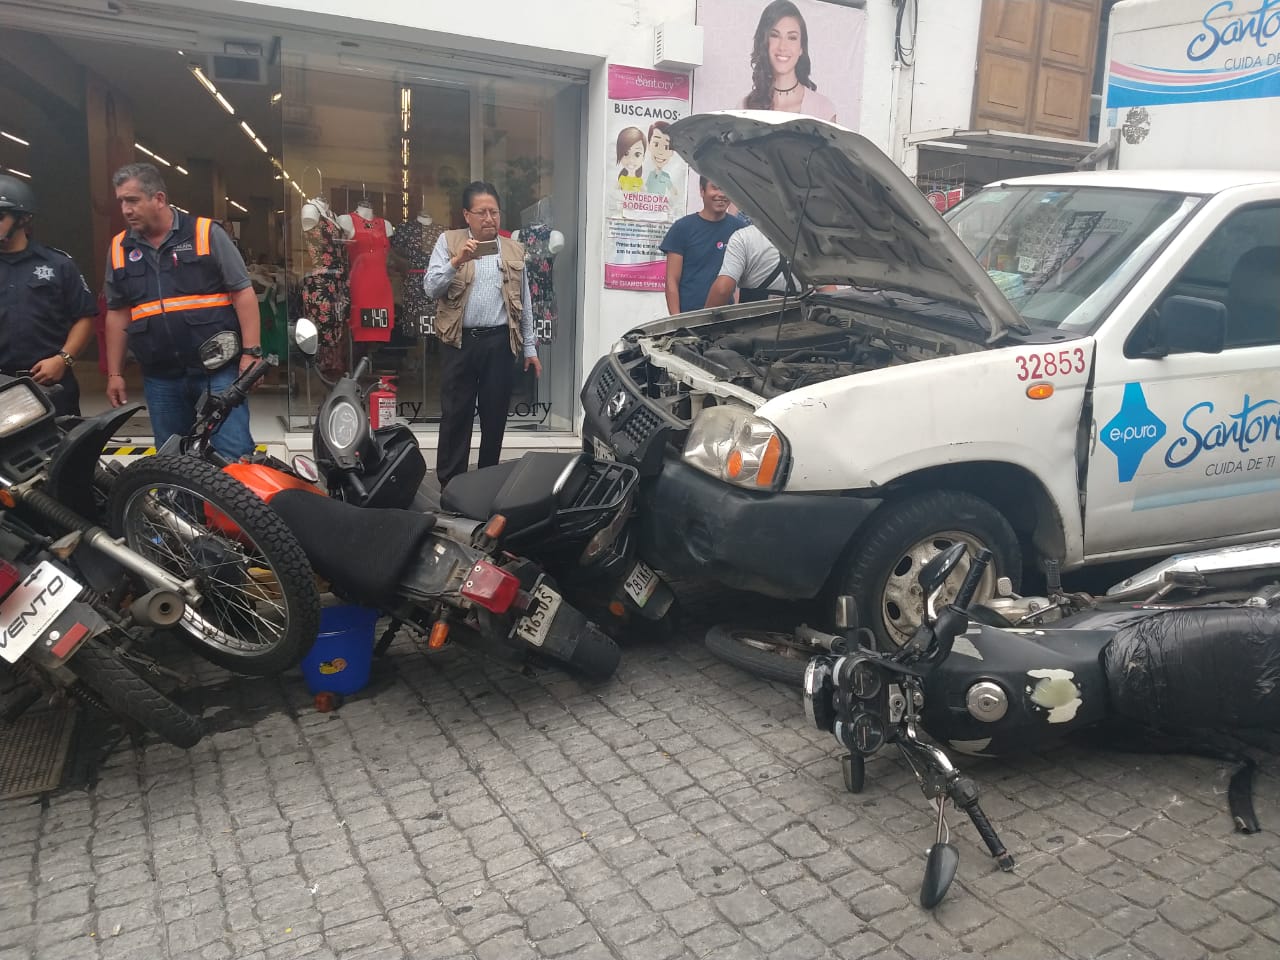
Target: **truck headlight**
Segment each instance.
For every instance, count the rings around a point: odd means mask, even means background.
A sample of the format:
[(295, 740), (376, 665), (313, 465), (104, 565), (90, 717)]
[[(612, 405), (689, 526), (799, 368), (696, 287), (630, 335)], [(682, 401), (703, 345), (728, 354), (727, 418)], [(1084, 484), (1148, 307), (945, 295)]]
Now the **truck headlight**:
[(702, 411), (693, 422), (684, 448), (683, 457), (688, 464), (720, 479), (748, 489), (771, 490), (779, 488), (785, 479), (789, 454), (785, 439), (772, 423), (743, 409), (730, 406), (716, 406)]

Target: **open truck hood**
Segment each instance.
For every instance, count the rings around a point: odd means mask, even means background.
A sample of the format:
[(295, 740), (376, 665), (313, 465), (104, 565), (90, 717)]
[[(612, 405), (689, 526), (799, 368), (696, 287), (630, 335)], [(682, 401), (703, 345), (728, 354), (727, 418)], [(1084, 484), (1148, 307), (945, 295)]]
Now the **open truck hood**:
[(1030, 332), (1020, 315), (924, 196), (876, 146), (859, 134), (822, 120), (768, 111), (733, 111), (689, 116), (670, 127), (673, 146), (693, 168), (719, 185), (791, 262), (795, 275), (809, 285), (837, 284), (893, 290), (956, 304), (985, 318), (989, 343), (1009, 332)]

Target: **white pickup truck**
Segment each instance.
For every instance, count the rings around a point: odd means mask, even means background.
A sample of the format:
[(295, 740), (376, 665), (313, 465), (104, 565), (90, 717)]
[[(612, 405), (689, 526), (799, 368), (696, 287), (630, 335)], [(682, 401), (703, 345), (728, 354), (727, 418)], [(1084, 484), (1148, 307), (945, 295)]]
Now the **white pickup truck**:
[(1021, 179), (989, 185), (942, 218), (889, 160), (863, 136), (820, 121), (772, 113), (694, 115), (672, 126), (673, 143), (694, 168), (719, 183), (788, 258), (809, 291), (796, 298), (689, 312), (633, 329), (593, 369), (583, 389), (587, 449), (638, 464), (647, 478), (639, 521), (642, 552), (655, 566), (781, 597), (854, 596), (860, 620), (886, 642), (903, 643), (921, 616), (915, 573), (940, 548), (958, 539), (993, 550), (995, 561), (979, 596), (990, 595), (997, 574), (1018, 581), (1024, 566), (1049, 557), (1065, 568), (1280, 534), (1280, 172), (1088, 172)]

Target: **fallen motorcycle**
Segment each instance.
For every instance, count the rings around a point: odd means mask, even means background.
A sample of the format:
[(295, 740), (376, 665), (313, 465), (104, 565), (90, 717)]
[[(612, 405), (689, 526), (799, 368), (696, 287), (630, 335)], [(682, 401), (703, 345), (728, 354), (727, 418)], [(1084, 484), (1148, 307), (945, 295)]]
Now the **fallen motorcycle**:
[(134, 564), (141, 573), (149, 566), (89, 523), (76, 525), (54, 537), (41, 532), (46, 511), (70, 521), (72, 514), (38, 488), (47, 475), (49, 454), (57, 467), (66, 448), (60, 444), (51, 404), (31, 380), (0, 378), (0, 502), (6, 508), (0, 519), (0, 671), (17, 686), (1, 717), (7, 725), (41, 699), (73, 696), (101, 712), (127, 717), (183, 749), (195, 745), (203, 736), (200, 722), (151, 685), (142, 673), (159, 673), (161, 668), (138, 647), (152, 629), (175, 624), (186, 608), (180, 589), (170, 589), (165, 576), (156, 576), (157, 586), (122, 608), (90, 584), (115, 585), (122, 565)]
[[(556, 581), (540, 565), (506, 551), (502, 542), (510, 520), (499, 513), (480, 524), (471, 519), (382, 505), (410, 501), (426, 465), (408, 482), (414, 467), (406, 442), (422, 461), (411, 433), (397, 441), (395, 456), (400, 466), (378, 476), (375, 484), (366, 488), (356, 473), (338, 491), (362, 494), (359, 505), (328, 495), (312, 482), (321, 479), (308, 459), (299, 457), (290, 465), (258, 453), (231, 463), (214, 449), (211, 440), (228, 411), (245, 400), (253, 386), (275, 361), (268, 357), (249, 367), (225, 392), (202, 396), (192, 430), (184, 437), (173, 437), (159, 452), (165, 457), (220, 470), (273, 509), (300, 545), (313, 569), (343, 598), (381, 611), (391, 619), (378, 645), (383, 650), (401, 626), (408, 625), (425, 637), (428, 649), (437, 649), (454, 640), (505, 660), (547, 657), (591, 678), (611, 677), (621, 657), (616, 643), (564, 597)], [(370, 440), (367, 420), (345, 406), (334, 416), (332, 394), (320, 414), (316, 430), (316, 448), (350, 450), (352, 457), (374, 466), (381, 448)], [(314, 354), (315, 327), (303, 319), (297, 323), (301, 348)], [(334, 392), (357, 389), (349, 377), (341, 379)]]
[[(1173, 608), (1217, 604), (1259, 604), (1280, 591), (1280, 541), (1265, 541), (1180, 554), (1157, 562), (1109, 587), (1103, 596), (1064, 590), (1055, 565), (1046, 568), (1046, 595), (1022, 596), (1014, 593), (1007, 578), (998, 579), (994, 598), (968, 608), (969, 618), (989, 626), (1026, 628), (1053, 625), (1060, 630), (1128, 620)], [(715, 625), (706, 636), (706, 645), (714, 655), (764, 679), (800, 684), (810, 657), (847, 644), (857, 633), (856, 608), (851, 597), (840, 597), (836, 606), (836, 635), (801, 625), (793, 630), (765, 629), (751, 626)], [(944, 584), (942, 598), (945, 603), (950, 586)]]
[[(470, 521), (477, 532), (494, 514), (506, 517), (500, 547), (534, 561), (556, 579), (566, 598), (616, 635), (634, 634), (668, 636), (674, 632), (677, 610), (674, 594), (658, 573), (638, 558), (629, 527), (637, 494), (638, 472), (634, 467), (577, 453), (530, 452), (514, 460), (456, 475), (441, 492), (437, 508), (423, 484), (427, 466), (412, 430), (401, 423), (369, 429), (367, 392), (360, 386), (370, 367), (365, 356), (352, 374), (337, 378), (320, 409), (313, 435), (314, 463), (330, 496), (358, 506), (417, 509)], [(314, 355), (311, 321), (299, 320), (298, 341), (305, 354)]]
[[(1085, 611), (1052, 627), (1010, 628), (971, 622), (968, 609), (986, 557), (976, 556), (953, 602), (937, 615), (942, 586), (967, 549), (958, 543), (927, 564), (919, 576), (922, 594), (929, 598), (926, 619), (907, 646), (884, 655), (837, 635), (810, 631), (809, 641), (833, 651), (810, 659), (803, 678), (803, 696), (809, 718), (850, 750), (844, 761), (846, 787), (861, 790), (865, 760), (887, 743), (898, 743), (929, 797), (939, 803), (939, 841), (943, 827), (943, 794), (971, 814), (972, 785), (955, 773), (942, 749), (920, 744), (919, 730), (957, 751), (989, 757), (1044, 749), (1070, 733), (1109, 724), (1129, 734), (1178, 735), (1190, 743), (1207, 731), (1280, 730), (1280, 687), (1270, 681), (1280, 670), (1280, 590), (1266, 584), (1241, 603), (1155, 607), (1131, 605)], [(1237, 829), (1248, 834), (1260, 829), (1249, 798), (1252, 766), (1247, 764), (1234, 776), (1228, 798)], [(951, 852), (933, 856), (922, 904), (941, 897), (938, 878), (954, 872)], [(994, 857), (1001, 858), (988, 826), (973, 819)]]
[(258, 676), (275, 674), (299, 662), (318, 633), (320, 600), (305, 557), (279, 517), (226, 474), (193, 458), (162, 456), (142, 458), (127, 467), (99, 465), (104, 448), (123, 423), (143, 408), (130, 403), (94, 417), (57, 423), (40, 390), (28, 379), (5, 384), (3, 393), (16, 426), (4, 440), (0, 463), (13, 513), (35, 530), (53, 538), (75, 532), (86, 544), (72, 557), (87, 586), (111, 602), (128, 603), (134, 596), (157, 596), (159, 604), (181, 601), (181, 615), (173, 629), (204, 657), (235, 672)]

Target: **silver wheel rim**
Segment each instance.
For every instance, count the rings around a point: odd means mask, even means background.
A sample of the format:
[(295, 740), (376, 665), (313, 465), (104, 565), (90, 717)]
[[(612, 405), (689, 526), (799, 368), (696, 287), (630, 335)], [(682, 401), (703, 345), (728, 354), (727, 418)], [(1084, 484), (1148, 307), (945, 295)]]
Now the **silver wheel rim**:
[[(282, 585), (258, 544), (243, 530), (239, 538), (222, 535), (205, 521), (205, 507), (222, 512), (202, 494), (180, 483), (154, 483), (131, 494), (122, 511), (123, 533), (129, 547), (185, 581), (196, 574), (202, 599), (199, 610), (188, 604), (180, 622), (182, 627), (203, 644), (246, 659), (272, 651), (284, 638), (289, 620)], [(193, 553), (196, 536), (218, 544), (227, 554), (224, 571), (235, 572), (238, 583), (207, 569)], [(234, 632), (227, 627), (228, 621), (238, 624)]]
[[(974, 552), (987, 546), (981, 539), (969, 533), (958, 531), (942, 531), (921, 539), (902, 552), (889, 572), (880, 599), (881, 617), (890, 642), (898, 648), (909, 641), (924, 617), (925, 600), (917, 580), (920, 570), (928, 561), (954, 543), (964, 542), (970, 553), (961, 561), (943, 586), (937, 604), (939, 609), (955, 597), (969, 567), (969, 558)], [(984, 602), (993, 596), (997, 573), (993, 564), (986, 570), (975, 594), (973, 603)]]

